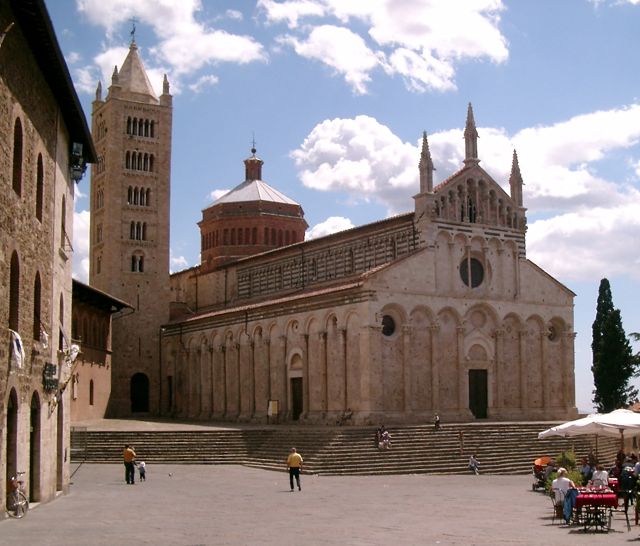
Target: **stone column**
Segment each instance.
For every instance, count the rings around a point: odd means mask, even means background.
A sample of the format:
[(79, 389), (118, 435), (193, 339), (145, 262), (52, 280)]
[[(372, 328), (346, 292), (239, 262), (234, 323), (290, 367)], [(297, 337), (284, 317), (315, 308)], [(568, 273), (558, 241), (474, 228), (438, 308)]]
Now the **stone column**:
[(464, 359), (464, 337), (466, 329), (464, 324), (456, 327), (457, 335), (457, 369), (456, 371), (458, 379), (458, 412), (460, 413), (465, 411), (468, 412), (468, 402), (465, 406), (465, 400), (468, 400), (468, 395), (465, 391), (464, 387), (468, 382), (468, 371), (465, 378), (463, 359)]
[(521, 329), (519, 332), (519, 347), (518, 364), (520, 379), (520, 392), (521, 410), (526, 413), (529, 407), (526, 368), (527, 370), (526, 347), (526, 339), (528, 335), (528, 329)]
[(413, 326), (406, 324), (402, 326), (403, 342), (403, 376), (404, 394), (403, 392), (404, 411), (407, 416), (411, 413), (413, 403), (412, 388), (413, 375), (412, 372), (411, 349), (411, 341), (414, 330)]
[(429, 326), (430, 343), (431, 351), (430, 357), (431, 373), (430, 381), (431, 393), (431, 409), (439, 411), (440, 402), (439, 389), (439, 366), (438, 357), (440, 344), (438, 335), (440, 328), (439, 323), (435, 323)]
[(309, 373), (309, 334), (303, 334), (304, 342), (303, 369), (303, 417), (306, 418), (309, 411), (310, 403), (309, 396), (310, 398)]
[(495, 330), (495, 391), (494, 389), (495, 395), (494, 406), (497, 410), (497, 414), (500, 415), (503, 407), (504, 392), (503, 377), (502, 373), (504, 364), (504, 337), (505, 331), (500, 328)]
[(337, 338), (339, 347), (338, 350), (338, 359), (341, 364), (342, 362), (343, 384), (343, 391), (342, 410), (345, 411), (348, 406), (348, 368), (347, 361), (346, 338), (346, 328), (337, 328)]
[(209, 362), (209, 369), (210, 383), (208, 387), (209, 391), (209, 403), (208, 401), (209, 409), (209, 417), (213, 416), (215, 412), (215, 405), (216, 397), (215, 390), (216, 386), (215, 369), (215, 364), (214, 347), (210, 343), (207, 347), (208, 358)]
[(322, 377), (322, 412), (328, 412), (328, 376), (327, 353), (327, 331), (318, 332), (319, 340), (319, 350), (320, 354), (318, 359)]
[(575, 408), (575, 358), (574, 347), (576, 332), (570, 331), (565, 331), (562, 340), (562, 346), (563, 360), (562, 365), (564, 382), (563, 383), (564, 390), (563, 393), (563, 404), (566, 410)]
[(291, 409), (289, 405), (288, 395), (289, 391), (288, 376), (287, 347), (287, 339), (286, 335), (281, 335), (279, 338), (281, 353), (282, 357), (281, 360), (283, 367), (281, 374), (283, 384), (282, 387), (282, 394), (281, 398), (282, 402), (283, 418), (289, 418)]
[(541, 359), (541, 371), (542, 405), (545, 412), (550, 408), (550, 376), (553, 372), (549, 369), (547, 339), (547, 333), (544, 329), (537, 333), (539, 340)]

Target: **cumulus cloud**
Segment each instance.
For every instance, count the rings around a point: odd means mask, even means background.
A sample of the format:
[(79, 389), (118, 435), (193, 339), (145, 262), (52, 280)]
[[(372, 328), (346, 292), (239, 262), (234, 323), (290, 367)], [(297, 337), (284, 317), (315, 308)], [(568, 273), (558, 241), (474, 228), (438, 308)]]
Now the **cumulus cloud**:
[[(451, 2), (447, 0), (379, 0), (375, 2), (364, 2), (356, 0), (286, 0), (282, 2), (271, 0), (258, 0), (258, 7), (269, 24), (284, 23), (294, 35), (289, 34), (282, 43), (290, 44), (299, 55), (324, 62), (343, 75), (356, 92), (364, 94), (370, 72), (381, 63), (388, 74), (400, 74), (409, 90), (420, 92), (431, 90), (446, 91), (455, 88), (455, 65), (465, 59), (485, 59), (499, 63), (508, 59), (507, 41), (499, 29), (500, 15), (504, 8), (501, 0), (479, 0), (471, 2)], [(343, 28), (352, 35), (338, 40), (328, 54), (318, 42), (316, 30), (328, 28)], [(358, 60), (355, 80), (353, 70), (354, 58)], [(332, 26), (336, 19), (341, 23), (341, 27)], [(353, 53), (347, 46), (355, 47)]]
[[(629, 180), (637, 182), (640, 172), (640, 105), (634, 104), (627, 107), (584, 114), (547, 126), (525, 128), (511, 135), (502, 127), (478, 127), (480, 164), (507, 192), (513, 150), (517, 149), (524, 182), (524, 204), (529, 210), (528, 254), (531, 258), (553, 274), (564, 278), (595, 279), (604, 271), (640, 277), (640, 255), (634, 242), (640, 227), (640, 192)], [(374, 201), (386, 206), (389, 215), (412, 210), (412, 197), (418, 190), (419, 139), (414, 143), (404, 142), (384, 125), (366, 115), (351, 119), (326, 120), (314, 127), (299, 148), (291, 153), (303, 184), (309, 188), (346, 194), (353, 202)], [(439, 182), (463, 166), (464, 146), (462, 127), (429, 134), (429, 145), (436, 169), (435, 182)], [(629, 157), (622, 163), (620, 179), (606, 179), (596, 174), (598, 162), (621, 150)]]
[(322, 25), (313, 29), (305, 40), (300, 40), (290, 35), (279, 38), (279, 43), (291, 45), (300, 56), (323, 62), (339, 73), (343, 74), (345, 79), (351, 86), (355, 93), (360, 94), (366, 93), (367, 89), (366, 85), (370, 80), (369, 72), (379, 64), (376, 54), (368, 48), (364, 40), (357, 34), (346, 28), (329, 25)]
[[(112, 0), (108, 2), (101, 0), (76, 0), (78, 9), (92, 24), (106, 28), (108, 42), (114, 42), (116, 29), (121, 25), (127, 23), (134, 17), (142, 24), (149, 25), (159, 42), (149, 49), (154, 62), (146, 66), (155, 89), (161, 89), (162, 74), (167, 73), (171, 75), (174, 94), (180, 91), (182, 79), (187, 79), (205, 66), (223, 62), (229, 62), (241, 64), (266, 60), (266, 54), (262, 45), (250, 36), (239, 35), (211, 27), (196, 18), (203, 8), (199, 0), (184, 0), (177, 2), (170, 0)], [(108, 43), (103, 51), (94, 61), (101, 69), (104, 79), (108, 82), (113, 66), (122, 64), (127, 49), (111, 47)], [(236, 10), (226, 10), (225, 15), (232, 20), (240, 20), (242, 14)], [(160, 73), (160, 87), (156, 86), (157, 75), (151, 76), (154, 71)], [(116, 52), (124, 49), (124, 53), (116, 56)], [(104, 66), (108, 60), (108, 73)]]
[[(403, 142), (386, 127), (371, 117), (362, 115), (352, 119), (340, 119), (326, 120), (314, 128), (298, 150), (293, 151), (291, 155), (300, 171), (300, 178), (305, 186), (323, 191), (344, 191), (355, 200), (373, 199), (386, 205), (390, 214), (402, 210), (406, 210), (409, 203), (407, 196), (412, 194), (407, 189), (417, 182), (417, 145)], [(400, 187), (405, 191), (397, 191)]]
[(355, 227), (351, 220), (345, 217), (333, 216), (328, 218), (323, 222), (317, 224), (306, 231), (305, 240), (314, 239), (349, 229)]

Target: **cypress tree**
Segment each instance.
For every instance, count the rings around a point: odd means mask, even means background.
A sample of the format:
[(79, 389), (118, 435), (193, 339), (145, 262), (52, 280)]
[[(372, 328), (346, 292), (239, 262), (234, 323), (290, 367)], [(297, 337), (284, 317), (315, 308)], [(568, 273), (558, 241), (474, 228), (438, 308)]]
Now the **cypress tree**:
[(627, 405), (636, 400), (638, 391), (629, 384), (636, 371), (636, 364), (629, 341), (623, 329), (620, 311), (613, 306), (610, 285), (608, 279), (602, 279), (600, 285), (595, 319), (592, 327), (593, 335), (592, 343), (593, 361), (592, 368), (595, 388), (593, 402), (599, 412), (608, 412)]

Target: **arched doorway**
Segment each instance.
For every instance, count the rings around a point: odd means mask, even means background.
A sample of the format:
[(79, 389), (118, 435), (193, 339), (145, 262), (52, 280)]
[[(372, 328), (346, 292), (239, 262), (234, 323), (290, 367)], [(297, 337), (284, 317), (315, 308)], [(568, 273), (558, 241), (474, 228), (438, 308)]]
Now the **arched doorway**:
[(16, 391), (12, 388), (9, 395), (6, 416), (6, 429), (7, 433), (6, 442), (6, 476), (5, 483), (8, 483), (9, 478), (16, 475), (17, 455), (17, 440), (18, 418), (18, 399)]
[(38, 393), (34, 392), (31, 399), (30, 426), (30, 451), (29, 474), (29, 498), (32, 502), (40, 500), (40, 468), (41, 446), (41, 406)]
[(302, 358), (300, 354), (294, 354), (291, 360), (289, 376), (290, 378), (290, 386), (291, 416), (292, 420), (297, 421), (303, 412), (303, 388), (302, 365)]
[(149, 412), (149, 380), (146, 374), (142, 373), (137, 373), (132, 376), (130, 383), (130, 389), (131, 413)]

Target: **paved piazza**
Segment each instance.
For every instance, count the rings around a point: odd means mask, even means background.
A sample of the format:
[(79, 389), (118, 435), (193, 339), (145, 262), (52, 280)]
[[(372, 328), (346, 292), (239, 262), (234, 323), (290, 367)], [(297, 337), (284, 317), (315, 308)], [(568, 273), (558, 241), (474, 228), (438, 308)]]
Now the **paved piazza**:
[(148, 465), (147, 481), (133, 486), (124, 484), (124, 466), (112, 465), (82, 465), (74, 476), (71, 493), (51, 503), (34, 507), (23, 520), (0, 520), (0, 544), (18, 544), (67, 546), (148, 544), (153, 545), (411, 545), (415, 544), (470, 545), (628, 544), (640, 542), (640, 526), (627, 531), (623, 514), (616, 514), (610, 534), (584, 533), (580, 530), (556, 523), (552, 526), (550, 501), (541, 492), (532, 492), (530, 476), (505, 477), (484, 475), (440, 476), (413, 475), (356, 477), (330, 477), (302, 475), (302, 492), (290, 493), (286, 469), (280, 473), (236, 466)]

